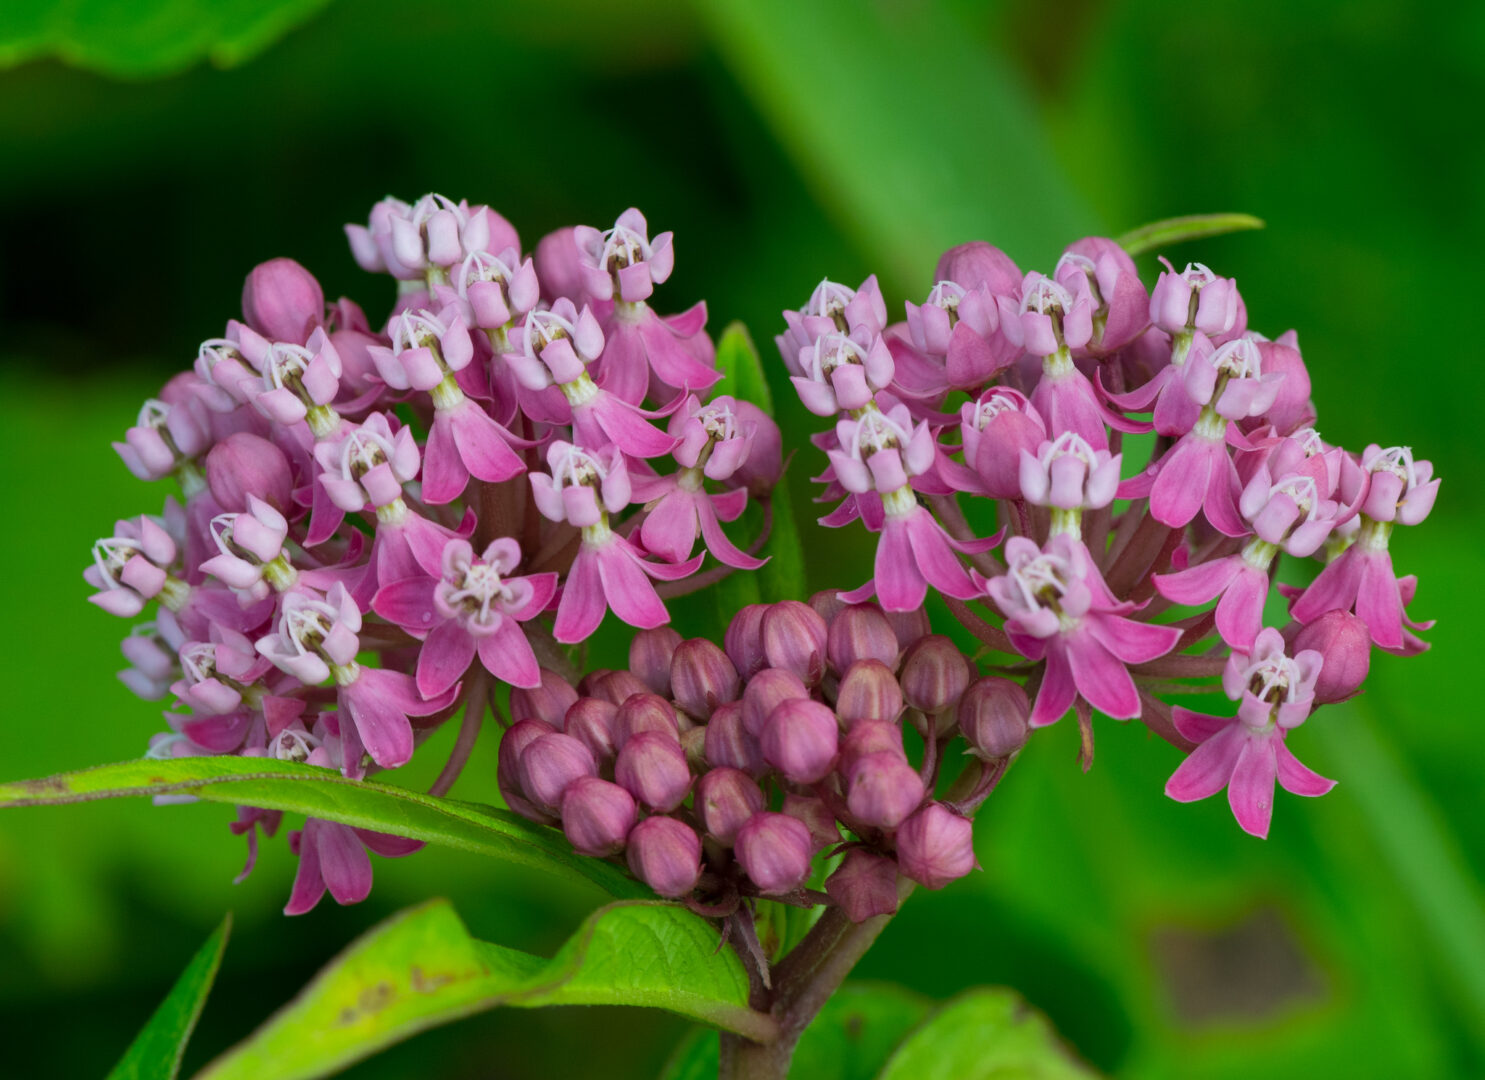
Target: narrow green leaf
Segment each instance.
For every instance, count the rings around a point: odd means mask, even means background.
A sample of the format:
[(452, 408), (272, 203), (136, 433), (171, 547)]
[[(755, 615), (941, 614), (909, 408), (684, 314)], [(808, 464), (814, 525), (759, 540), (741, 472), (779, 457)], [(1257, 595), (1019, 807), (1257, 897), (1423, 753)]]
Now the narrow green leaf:
[(483, 805), (432, 796), (377, 782), (348, 780), (332, 770), (259, 758), (222, 757), (136, 761), (97, 767), (43, 779), (0, 785), (0, 808), (80, 802), (131, 795), (190, 794), (204, 800), (294, 812), (364, 828), (458, 848), (592, 882), (618, 898), (645, 896), (649, 892), (610, 863), (576, 854), (559, 831), (534, 824), (513, 813)]
[(1132, 257), (1179, 243), (1240, 231), (1265, 228), (1265, 222), (1251, 215), (1239, 213), (1192, 215), (1160, 220), (1129, 231), (1119, 238), (1118, 242)]
[(108, 1075), (108, 1080), (173, 1080), (177, 1076), (185, 1049), (202, 1011), (218, 970), (230, 932), (231, 919), (230, 912), (192, 959), (166, 997), (116, 1066)]
[(737, 320), (725, 327), (716, 347), (716, 367), (724, 377), (711, 389), (714, 396), (725, 395), (751, 402), (770, 415), (774, 413), (772, 394), (765, 375), (760, 356), (745, 325)]
[(769, 562), (757, 571), (759, 589), (763, 602), (774, 603), (785, 600), (797, 600), (806, 597), (806, 584), (803, 545), (792, 506), (789, 481), (786, 474), (775, 486), (771, 495), (772, 531), (763, 552), (770, 556)]
[(878, 1080), (1004, 1080), (1009, 1077), (1043, 1080), (1082, 1080), (1097, 1075), (1075, 1060), (1062, 1045), (1048, 1022), (1012, 991), (995, 988), (971, 990), (948, 1003), (908, 1036), (883, 1068)]
[(390, 1044), (432, 1026), (498, 1006), (631, 1005), (659, 1008), (758, 1039), (773, 1035), (773, 1019), (747, 1008), (748, 978), (734, 952), (718, 948), (718, 932), (710, 923), (678, 906), (653, 902), (615, 903), (592, 914), (550, 960), (472, 938), (448, 902), (439, 899), (403, 912), (370, 931), (324, 969), (299, 995), (246, 1040), (207, 1067), (197, 1080), (305, 1080), (330, 1074)]

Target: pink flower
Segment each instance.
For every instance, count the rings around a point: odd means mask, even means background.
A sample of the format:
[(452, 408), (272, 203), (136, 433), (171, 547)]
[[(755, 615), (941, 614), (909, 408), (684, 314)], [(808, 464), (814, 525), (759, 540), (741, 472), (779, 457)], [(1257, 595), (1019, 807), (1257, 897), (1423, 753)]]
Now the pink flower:
[(140, 614), (146, 603), (170, 589), (176, 597), (188, 588), (170, 573), (179, 553), (177, 543), (160, 521), (148, 516), (117, 522), (113, 536), (97, 540), (93, 546), (93, 564), (84, 573), (85, 581), (97, 590), (88, 600), (108, 612), (126, 618)]
[(369, 505), (379, 510), (401, 500), (404, 484), (418, 477), (421, 455), (410, 428), (399, 425), (395, 431), (386, 414), (373, 413), (360, 425), (343, 427), (341, 436), (333, 442), (320, 442), (315, 446), (314, 455), (322, 470), (318, 477), (338, 509), (348, 513), (359, 512)]
[(975, 400), (961, 405), (958, 431), (963, 445), (964, 465), (940, 458), (939, 469), (946, 480), (958, 490), (1004, 499), (1018, 498), (1021, 493), (1019, 462), (1022, 451), (1035, 453), (1047, 437), (1046, 427), (1041, 417), (1023, 394), (1008, 387), (996, 386), (987, 390)]
[(1284, 744), (1287, 733), (1302, 723), (1312, 709), (1315, 683), (1322, 665), (1321, 653), (1305, 649), (1292, 658), (1286, 656), (1282, 635), (1268, 627), (1259, 634), (1251, 653), (1233, 652), (1224, 671), (1223, 686), (1230, 699), (1240, 702), (1237, 716), (1229, 719), (1194, 713), (1179, 707), (1173, 710), (1173, 720), (1182, 735), (1200, 744), (1173, 774), (1166, 786), (1166, 794), (1183, 803), (1205, 798), (1227, 787), (1230, 805), (1240, 826), (1250, 834), (1266, 838), (1270, 825), (1275, 780), (1292, 793), (1311, 797), (1326, 794), (1335, 784), (1301, 765)]
[(839, 411), (859, 411), (872, 401), (876, 392), (888, 387), (894, 377), (894, 360), (881, 334), (871, 335), (864, 329), (848, 334), (835, 331), (824, 332), (814, 342), (800, 350), (797, 363), (802, 373), (790, 378), (806, 408), (820, 416), (835, 416)]
[(1081, 349), (1091, 340), (1093, 303), (1087, 280), (1069, 276), (1066, 285), (1034, 271), (1024, 277), (1019, 302), (1004, 296), (997, 297), (1002, 326), (1009, 339), (1033, 355), (1041, 357), (1051, 356), (1061, 349)]
[(392, 319), (390, 326), (391, 347), (372, 346), (369, 350), (379, 373), (388, 386), (396, 390), (434, 391), (449, 375), (465, 368), (474, 357), (473, 345), (463, 318), (456, 308), (447, 308), (437, 314), (427, 310), (406, 310)]
[(373, 206), (368, 226), (350, 225), (344, 226), (354, 256), (363, 269), (373, 272), (386, 272), (399, 279), (414, 280), (424, 277), (430, 270), (445, 272), (473, 252), (519, 247), (519, 241), (509, 223), (485, 206), (470, 208), (466, 202), (455, 203), (440, 195), (428, 194), (411, 205), (390, 197)]
[(1014, 361), (1018, 350), (1000, 332), (1000, 314), (992, 293), (984, 284), (971, 289), (952, 281), (940, 280), (933, 286), (923, 306), (906, 303), (907, 325), (913, 348), (927, 360), (919, 379), (905, 373), (898, 378), (904, 389), (923, 396), (936, 396), (951, 388), (969, 390), (979, 387)]
[(123, 443), (113, 442), (113, 447), (131, 473), (142, 480), (151, 481), (170, 475), (183, 464), (207, 450), (212, 442), (210, 417), (200, 396), (192, 395), (173, 404), (159, 399), (148, 399), (141, 408), (136, 425), (127, 429)]
[(536, 307), (540, 297), (540, 287), (533, 260), (529, 258), (521, 262), (518, 249), (509, 248), (498, 257), (482, 250), (471, 253), (460, 266), (454, 282), (462, 313), (467, 325), (493, 331), (504, 329)]
[(1150, 322), (1172, 334), (1188, 334), (1196, 330), (1213, 338), (1226, 335), (1236, 327), (1241, 302), (1234, 280), (1219, 277), (1203, 264), (1191, 263), (1179, 274), (1166, 262), (1167, 270), (1160, 275), (1150, 295)]
[(1092, 355), (1105, 356), (1123, 347), (1136, 338), (1149, 324), (1149, 295), (1140, 279), (1133, 260), (1116, 241), (1100, 237), (1088, 237), (1070, 244), (1058, 262), (1053, 277), (1070, 290), (1078, 285), (1077, 275), (1082, 274), (1093, 302), (1093, 334), (1086, 348)]
[(357, 903), (367, 898), (372, 885), (372, 868), (367, 849), (383, 857), (402, 857), (421, 849), (423, 842), (310, 818), (302, 829), (289, 833), (290, 848), (300, 859), (289, 902), (283, 910), (286, 915), (302, 915), (314, 908), (328, 888), (336, 902), (343, 905)]
[(1065, 510), (1081, 510), (1102, 508), (1112, 502), (1118, 485), (1122, 455), (1111, 455), (1108, 450), (1095, 450), (1080, 436), (1072, 432), (1065, 432), (1054, 439), (1044, 441), (1035, 453), (1022, 449), (1019, 456), (1020, 493), (1031, 504)]
[(325, 318), (325, 300), (322, 288), (312, 274), (300, 264), (290, 258), (274, 258), (258, 265), (248, 275), (244, 283), (242, 302), (245, 323), (270, 340), (304, 344)]
[(547, 607), (556, 591), (557, 575), (553, 572), (526, 577), (514, 576), (522, 558), (519, 544), (510, 538), (493, 541), (477, 560), (468, 541), (456, 538), (446, 541), (438, 566), (423, 568), (437, 577), (415, 576), (382, 586), (371, 603), (376, 613), (425, 641), (418, 658), (416, 678), (419, 693), (434, 698), (456, 683), (477, 655), (487, 672), (513, 686), (533, 688), (541, 684), (540, 668), (519, 624), (536, 616)]
[(663, 283), (669, 276), (674, 266), (673, 233), (663, 232), (650, 241), (646, 219), (637, 208), (629, 208), (621, 214), (612, 228), (603, 232), (589, 226), (577, 226), (572, 233), (579, 252), (583, 285), (594, 299), (635, 303), (647, 300), (656, 284)]
[(261, 389), (255, 389), (251, 397), (253, 404), (263, 415), (280, 424), (291, 425), (308, 420), (317, 437), (322, 438), (335, 429), (334, 412), (330, 407), (339, 391), (341, 363), (338, 353), (323, 329), (315, 329), (304, 346), (282, 342), (271, 343), (261, 365)]
[(201, 569), (217, 578), (238, 593), (245, 602), (260, 600), (268, 595), (270, 583), (281, 589), (292, 585), (297, 574), (282, 550), (289, 528), (287, 520), (274, 508), (254, 495), (248, 494), (248, 512), (219, 514), (211, 520), (211, 534), (219, 553), (201, 564)]
[(199, 391), (203, 401), (215, 412), (229, 412), (250, 400), (259, 371), (269, 351), (270, 341), (250, 328), (233, 320), (228, 323), (225, 337), (205, 340), (199, 347), (194, 369), (201, 380)]
[(782, 313), (788, 330), (774, 339), (786, 366), (793, 375), (805, 374), (800, 362), (800, 353), (826, 333), (837, 332), (849, 335), (861, 331), (869, 341), (887, 328), (887, 309), (876, 278), (873, 274), (856, 290), (825, 279), (816, 286), (804, 307), (797, 311), (787, 310)]
[(1026, 537), (1012, 537), (1005, 546), (1008, 573), (988, 580), (976, 577), (980, 585), (1006, 617), (1006, 630), (1019, 652), (1033, 660), (1046, 659), (1045, 675), (1029, 720), (1033, 727), (1045, 726), (1062, 717), (1080, 693), (1093, 707), (1119, 720), (1141, 715), (1140, 698), (1126, 665), (1149, 662), (1171, 651), (1180, 636), (1180, 629), (1127, 619), (1136, 605), (1114, 601), (1082, 542), (1065, 533), (1051, 536), (1044, 551)]

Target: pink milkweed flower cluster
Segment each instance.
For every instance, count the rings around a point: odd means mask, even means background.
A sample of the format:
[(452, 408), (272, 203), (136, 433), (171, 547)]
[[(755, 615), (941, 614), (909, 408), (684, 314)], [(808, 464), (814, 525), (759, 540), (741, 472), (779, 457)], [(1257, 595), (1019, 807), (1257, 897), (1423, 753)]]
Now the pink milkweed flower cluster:
[[(247, 275), (240, 316), (203, 342), (192, 364), (146, 403), (115, 449), (135, 476), (176, 483), (162, 514), (121, 521), (95, 545), (85, 576), (98, 607), (123, 618), (145, 617), (126, 637), (124, 683), (149, 700), (175, 699), (149, 749), (153, 756), (232, 755), (310, 762), (357, 778), (406, 764), (431, 733), (460, 709), (481, 713), (501, 683), (528, 693), (544, 684), (540, 660), (589, 637), (610, 613), (636, 627), (656, 628), (670, 621), (657, 581), (678, 596), (709, 555), (728, 567), (757, 567), (764, 536), (736, 540), (725, 531), (752, 498), (766, 500), (781, 471), (780, 432), (761, 409), (710, 392), (719, 379), (703, 303), (675, 316), (650, 307), (675, 264), (672, 234), (653, 236), (639, 210), (626, 210), (611, 229), (567, 228), (544, 238), (527, 254), (515, 229), (493, 209), (430, 195), (409, 204), (390, 197), (373, 207), (367, 224), (345, 227), (354, 258), (365, 270), (398, 279), (395, 305), (375, 322), (348, 298), (329, 304), (313, 274), (291, 259), (271, 259)], [(308, 911), (326, 890), (341, 904), (364, 898), (371, 885), (370, 853), (403, 856), (418, 844), (314, 819), (289, 836), (300, 865), (288, 912)], [(277, 829), (281, 814), (244, 807), (234, 827), (256, 856), (258, 836)], [(439, 787), (450, 784), (463, 758), (451, 762)]]
[[(1389, 545), (1395, 526), (1421, 524), (1432, 508), (1440, 482), (1409, 447), (1370, 445), (1358, 455), (1321, 439), (1308, 376), (1293, 330), (1271, 340), (1253, 330), (1236, 283), (1199, 264), (1166, 268), (1148, 290), (1129, 255), (1108, 239), (1088, 238), (1069, 245), (1050, 275), (1021, 271), (1005, 253), (980, 242), (945, 252), (924, 302), (905, 304), (905, 321), (890, 324), (875, 277), (855, 289), (824, 280), (798, 311), (786, 311), (777, 347), (807, 410), (836, 422), (813, 440), (828, 458), (820, 500), (838, 503), (820, 524), (837, 528), (858, 523), (877, 537), (874, 574), (841, 600), (860, 603), (874, 595), (887, 613), (915, 612), (931, 586), (982, 644), (1017, 661), (1001, 666), (1023, 679), (1032, 729), (1076, 711), (1091, 761), (1093, 710), (1123, 721), (1138, 718), (1191, 755), (1167, 788), (1177, 800), (1197, 799), (1227, 787), (1239, 825), (1260, 837), (1268, 832), (1275, 782), (1298, 794), (1321, 795), (1331, 786), (1294, 759), (1283, 738), (1317, 706), (1357, 693), (1373, 646), (1405, 656), (1427, 648), (1407, 610), (1418, 583), (1395, 572)], [(1240, 716), (1232, 721), (1193, 713), (1161, 699), (1173, 680), (1219, 675)], [(1149, 462), (1130, 469), (1124, 434), (1154, 431)], [(1280, 584), (1276, 574), (1287, 555), (1301, 580), (1313, 560), (1323, 566), (1307, 587)], [(1289, 607), (1286, 625), (1264, 626), (1276, 596)]]

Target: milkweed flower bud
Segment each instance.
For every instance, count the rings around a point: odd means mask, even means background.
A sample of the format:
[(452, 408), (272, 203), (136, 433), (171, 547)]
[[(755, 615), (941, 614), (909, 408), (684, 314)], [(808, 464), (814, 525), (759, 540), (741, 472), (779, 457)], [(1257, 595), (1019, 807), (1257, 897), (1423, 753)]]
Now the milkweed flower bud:
[(930, 635), (919, 639), (904, 655), (900, 679), (903, 697), (909, 705), (932, 717), (953, 707), (959, 700), (971, 678), (971, 667), (954, 641), (941, 635)]
[(535, 719), (540, 720), (558, 729), (562, 729), (564, 716), (578, 699), (577, 691), (562, 677), (549, 669), (541, 668), (539, 685), (531, 688), (513, 687), (510, 697), (510, 712), (513, 720)]
[(789, 815), (765, 811), (755, 814), (737, 832), (734, 848), (739, 862), (761, 894), (778, 895), (790, 892), (803, 884), (810, 876), (813, 847), (809, 829), (799, 820)]
[(847, 775), (848, 806), (853, 817), (865, 824), (885, 829), (896, 828), (919, 806), (925, 796), (925, 786), (917, 770), (891, 751), (878, 751), (854, 757)]
[(736, 670), (743, 679), (748, 679), (768, 665), (763, 645), (762, 621), (768, 605), (752, 604), (741, 608), (733, 617), (725, 633), (724, 639), (725, 651), (734, 664)]
[(619, 706), (635, 695), (647, 695), (649, 691), (646, 685), (630, 671), (608, 671), (588, 682), (588, 691), (594, 696)]
[(1337, 703), (1348, 699), (1358, 693), (1369, 671), (1371, 639), (1365, 623), (1353, 614), (1342, 611), (1330, 611), (1309, 624), (1298, 627), (1289, 644), (1289, 651), (1296, 656), (1307, 650), (1317, 652), (1323, 660), (1314, 687), (1315, 704)]
[(810, 832), (813, 848), (817, 852), (838, 843), (842, 838), (834, 814), (828, 805), (818, 797), (791, 792), (786, 794), (781, 807), (782, 813), (801, 821)]
[(692, 829), (671, 817), (655, 816), (641, 821), (630, 831), (626, 856), (631, 871), (662, 897), (677, 898), (690, 893), (700, 878), (702, 849), (701, 840)]
[(703, 720), (710, 717), (717, 705), (737, 699), (740, 687), (738, 672), (725, 652), (710, 641), (698, 638), (682, 642), (676, 646), (670, 668), (671, 691), (675, 701), (687, 715)]
[(875, 660), (895, 670), (900, 651), (897, 638), (888, 619), (874, 603), (843, 606), (829, 621), (827, 649), (831, 667), (840, 675), (855, 662), (868, 659)]
[(1021, 749), (1029, 737), (1030, 705), (1024, 688), (1012, 680), (994, 677), (984, 677), (970, 684), (959, 703), (957, 713), (959, 726), (975, 753), (989, 761), (1007, 757)]
[(589, 749), (572, 736), (560, 733), (539, 735), (520, 753), (519, 764), (522, 788), (532, 801), (545, 812), (554, 814), (567, 787), (580, 777), (596, 775), (596, 763)]
[(814, 685), (823, 676), (827, 649), (828, 629), (823, 618), (806, 604), (798, 601), (784, 601), (770, 607), (763, 616), (763, 639), (764, 651), (771, 668), (790, 670), (807, 684)]
[(497, 773), (497, 784), (502, 798), (511, 809), (532, 820), (545, 824), (552, 823), (554, 819), (536, 806), (525, 793), (520, 771), (520, 758), (525, 749), (538, 738), (556, 731), (551, 725), (537, 719), (522, 719), (513, 724), (502, 736), (498, 752)]
[(247, 432), (236, 432), (212, 447), (206, 457), (207, 482), (213, 497), (224, 511), (241, 512), (247, 509), (249, 496), (256, 497), (283, 514), (293, 510), (292, 493), (293, 483), (289, 460), (281, 448), (272, 441)]
[(602, 858), (621, 851), (636, 821), (637, 811), (634, 800), (624, 788), (614, 783), (594, 777), (580, 777), (567, 786), (563, 794), (560, 806), (563, 831), (574, 848), (581, 854)]
[(865, 720), (895, 722), (902, 712), (904, 696), (903, 691), (887, 666), (878, 660), (866, 659), (852, 664), (845, 670), (838, 688), (835, 710), (843, 727), (849, 730), (855, 723)]
[(648, 731), (631, 737), (619, 752), (615, 766), (615, 779), (647, 808), (658, 813), (669, 812), (680, 805), (691, 789), (691, 774), (685, 752), (674, 735)]
[(953, 281), (967, 288), (985, 287), (993, 294), (1012, 296), (1019, 292), (1023, 278), (1022, 272), (1011, 258), (998, 248), (984, 241), (972, 241), (951, 247), (941, 256), (934, 272), (934, 281)]
[(904, 822), (896, 834), (898, 864), (903, 874), (929, 889), (938, 889), (967, 874), (976, 867), (971, 821), (938, 803), (931, 803)]
[(749, 679), (742, 696), (742, 719), (747, 732), (755, 738), (761, 737), (765, 721), (778, 705), (789, 699), (809, 699), (809, 691), (799, 677), (790, 671), (774, 668), (765, 668)]
[(680, 733), (673, 708), (665, 699), (651, 693), (637, 693), (628, 697), (616, 710), (611, 728), (615, 748), (621, 751), (632, 738), (644, 732), (654, 732), (679, 743)]
[(783, 471), (782, 433), (774, 419), (753, 403), (745, 400), (737, 400), (734, 407), (739, 423), (752, 426), (753, 433), (746, 456), (733, 475), (753, 496), (759, 498), (768, 496), (777, 484)]
[[(841, 599), (838, 590), (824, 590), (809, 596), (808, 605), (819, 614), (826, 622), (828, 626), (840, 612), (850, 605)], [(767, 605), (759, 605), (766, 610)]]
[(724, 704), (716, 709), (705, 727), (704, 754), (707, 762), (714, 766), (735, 768), (757, 779), (769, 771), (756, 738), (745, 728), (742, 704), (736, 702)]
[(835, 716), (827, 706), (807, 699), (789, 699), (775, 707), (764, 723), (760, 737), (760, 743), (765, 760), (791, 781), (805, 784), (814, 783), (824, 778), (833, 766), (837, 750), (838, 725)]
[(640, 631), (631, 638), (629, 653), (629, 668), (653, 693), (666, 697), (671, 696), (671, 669), (674, 655), (682, 640), (679, 634), (672, 627), (659, 627)]
[(246, 277), (242, 295), (242, 306), (246, 323), (259, 333), (272, 340), (303, 344), (322, 321), (325, 313), (325, 300), (322, 288), (313, 275), (295, 260), (281, 257), (259, 264)]
[(856, 723), (848, 730), (841, 744), (840, 771), (848, 776), (857, 761), (867, 755), (880, 752), (889, 752), (905, 762), (906, 758), (901, 730), (894, 724), (875, 720), (864, 720)]
[(898, 868), (894, 860), (856, 847), (848, 852), (841, 864), (826, 881), (825, 888), (831, 899), (852, 922), (859, 923), (871, 917), (896, 913), (899, 903), (897, 889)]
[(765, 807), (764, 796), (757, 783), (745, 773), (733, 768), (714, 768), (701, 777), (697, 783), (695, 805), (696, 811), (709, 835), (725, 845), (731, 845), (742, 825)]
[(617, 706), (606, 700), (594, 697), (582, 697), (573, 702), (564, 715), (561, 727), (564, 732), (581, 742), (599, 763), (612, 760), (617, 752), (613, 729)]

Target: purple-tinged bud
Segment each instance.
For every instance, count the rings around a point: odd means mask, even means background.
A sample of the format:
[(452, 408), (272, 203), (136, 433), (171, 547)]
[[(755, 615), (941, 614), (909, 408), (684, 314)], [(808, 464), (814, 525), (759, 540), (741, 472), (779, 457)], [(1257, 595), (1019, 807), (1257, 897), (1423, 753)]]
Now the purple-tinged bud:
[(814, 851), (819, 851), (839, 843), (842, 838), (834, 815), (824, 800), (815, 796), (790, 793), (785, 795), (781, 808), (782, 812), (801, 821), (809, 830)]
[(753, 433), (746, 458), (733, 475), (736, 480), (741, 482), (755, 498), (766, 498), (778, 483), (783, 471), (782, 438), (778, 423), (751, 402), (739, 398), (733, 406), (735, 414), (742, 426), (753, 425)]
[(742, 719), (747, 732), (755, 738), (761, 737), (764, 723), (777, 706), (789, 699), (809, 699), (809, 691), (799, 677), (792, 672), (780, 669), (766, 668), (754, 674), (748, 682), (742, 696)]
[(869, 659), (878, 661), (895, 671), (900, 653), (899, 644), (891, 623), (876, 604), (858, 604), (842, 608), (829, 622), (827, 650), (832, 669), (839, 674), (857, 661)]
[(538, 719), (559, 730), (565, 730), (564, 716), (578, 699), (577, 691), (558, 674), (543, 668), (540, 672), (540, 685), (534, 688), (512, 688), (510, 696), (510, 713), (513, 720)]
[(649, 810), (662, 813), (675, 809), (685, 800), (691, 785), (691, 775), (685, 752), (674, 737), (654, 732), (642, 732), (629, 740), (619, 752), (615, 767), (615, 779)]
[(745, 729), (742, 704), (728, 703), (718, 707), (705, 727), (704, 755), (711, 766), (736, 768), (757, 779), (766, 774), (768, 768), (756, 739)]
[(847, 804), (853, 816), (864, 824), (886, 829), (896, 828), (921, 805), (925, 792), (925, 787), (918, 771), (891, 751), (879, 751), (854, 758), (848, 775)]
[(901, 873), (929, 889), (937, 889), (968, 874), (976, 865), (973, 844), (972, 824), (969, 820), (938, 803), (930, 803), (905, 821), (896, 833), (897, 858)]
[(760, 812), (752, 817), (738, 830), (734, 845), (737, 859), (761, 894), (776, 895), (787, 893), (799, 887), (810, 877), (813, 849), (809, 828), (796, 818), (782, 813)]
[(656, 732), (678, 743), (681, 737), (674, 710), (669, 702), (655, 694), (639, 693), (633, 695), (617, 708), (612, 725), (613, 744), (620, 752), (632, 738), (644, 732)]
[(875, 659), (864, 659), (851, 664), (845, 671), (838, 688), (835, 711), (843, 727), (848, 730), (856, 723), (866, 720), (895, 722), (902, 712), (904, 700), (903, 690), (887, 665)]
[(598, 762), (611, 761), (617, 752), (614, 737), (614, 721), (618, 708), (604, 699), (592, 697), (577, 698), (567, 711), (562, 724), (562, 730), (582, 743)]
[(568, 226), (545, 235), (538, 243), (533, 257), (540, 283), (542, 297), (550, 302), (564, 297), (578, 304), (584, 303), (587, 297), (583, 282), (581, 251), (576, 241), (574, 227)]
[(681, 642), (675, 649), (670, 671), (671, 690), (674, 700), (688, 716), (704, 722), (720, 704), (736, 700), (741, 687), (737, 669), (724, 651), (708, 640), (698, 638)]
[(693, 725), (681, 733), (680, 744), (686, 756), (689, 768), (693, 774), (699, 775), (707, 771), (710, 766), (705, 755), (706, 725)]
[(618, 707), (632, 695), (649, 693), (649, 688), (637, 677), (628, 671), (611, 671), (594, 680), (589, 691), (592, 695), (610, 701)]
[(847, 776), (862, 757), (879, 752), (888, 752), (907, 762), (901, 730), (894, 724), (875, 720), (864, 720), (856, 723), (849, 729), (841, 743), (840, 771)]
[(662, 897), (676, 898), (689, 894), (695, 886), (701, 874), (702, 841), (691, 828), (670, 817), (651, 817), (642, 821), (631, 830), (628, 838), (627, 861), (632, 872)]
[(817, 684), (824, 675), (828, 630), (825, 620), (808, 605), (797, 601), (784, 601), (771, 606), (763, 616), (763, 637), (764, 651), (770, 667), (791, 670), (808, 685)]
[(581, 854), (602, 858), (623, 850), (628, 836), (636, 821), (637, 809), (633, 798), (624, 788), (614, 783), (594, 777), (581, 777), (570, 784), (564, 792), (560, 806), (563, 830), (570, 843)]
[(1322, 665), (1314, 686), (1314, 703), (1319, 704), (1337, 703), (1355, 696), (1368, 675), (1371, 649), (1371, 636), (1366, 624), (1350, 612), (1336, 610), (1324, 614), (1307, 625), (1300, 627), (1290, 643), (1289, 654), (1295, 656), (1306, 649), (1321, 653)]
[(839, 590), (822, 590), (812, 595), (808, 600), (809, 606), (814, 609), (829, 625), (848, 605), (839, 598)]
[(672, 627), (662, 626), (637, 632), (630, 642), (629, 655), (629, 668), (653, 693), (666, 697), (671, 696), (671, 669), (673, 656), (682, 639)]
[(959, 701), (970, 681), (972, 674), (970, 666), (957, 645), (943, 635), (930, 635), (921, 639), (909, 648), (903, 659), (901, 682), (903, 696), (909, 705), (931, 716), (949, 709)]
[(725, 651), (744, 680), (768, 666), (763, 647), (762, 621), (768, 605), (752, 604), (741, 608), (732, 619), (725, 633), (724, 640)]
[(856, 847), (848, 852), (841, 864), (826, 881), (825, 888), (832, 900), (852, 922), (859, 923), (871, 917), (896, 913), (899, 902), (897, 888), (898, 869), (895, 860)]
[(831, 770), (836, 757), (839, 728), (834, 713), (821, 703), (805, 699), (791, 699), (778, 705), (765, 721), (760, 738), (764, 759), (787, 779), (796, 783), (811, 784), (823, 779)]
[(896, 635), (901, 650), (906, 651), (912, 644), (931, 633), (931, 625), (926, 611), (922, 606), (911, 611), (903, 612), (884, 612)]
[(519, 757), (522, 788), (532, 801), (545, 812), (554, 814), (568, 785), (579, 777), (596, 775), (596, 763), (591, 752), (577, 739), (562, 733), (542, 734), (529, 744)]
[(742, 825), (765, 807), (765, 799), (757, 782), (740, 770), (725, 767), (711, 770), (701, 777), (696, 788), (695, 809), (708, 833), (722, 844), (731, 846)]
[(1018, 751), (1024, 746), (1029, 736), (1030, 704), (1024, 688), (1014, 681), (996, 677), (983, 677), (971, 684), (960, 700), (957, 712), (959, 726), (975, 754), (988, 760), (1004, 758)]
[(497, 768), (497, 785), (503, 799), (511, 809), (530, 819), (546, 824), (554, 824), (554, 819), (534, 806), (525, 794), (522, 784), (519, 763), (521, 754), (534, 740), (555, 730), (551, 725), (538, 720), (519, 720), (505, 731), (499, 745)]
[(271, 340), (304, 345), (312, 331), (324, 319), (325, 301), (321, 286), (311, 273), (293, 259), (280, 257), (259, 264), (246, 277), (242, 295), (243, 319), (251, 328)]
[(237, 432), (213, 446), (206, 456), (207, 481), (213, 497), (224, 511), (241, 513), (248, 510), (248, 495), (255, 495), (283, 514), (294, 510), (292, 495), (293, 485), (289, 462), (283, 451), (273, 442), (248, 432)]
[(1021, 287), (1024, 276), (1012, 259), (997, 247), (982, 241), (971, 241), (948, 249), (938, 260), (934, 281), (952, 281), (969, 291), (984, 286), (992, 293), (1007, 296), (1015, 296)]

